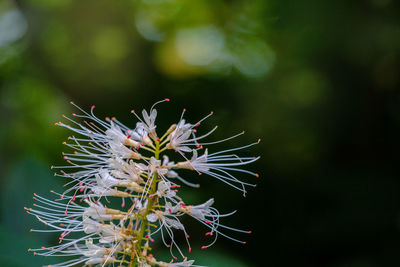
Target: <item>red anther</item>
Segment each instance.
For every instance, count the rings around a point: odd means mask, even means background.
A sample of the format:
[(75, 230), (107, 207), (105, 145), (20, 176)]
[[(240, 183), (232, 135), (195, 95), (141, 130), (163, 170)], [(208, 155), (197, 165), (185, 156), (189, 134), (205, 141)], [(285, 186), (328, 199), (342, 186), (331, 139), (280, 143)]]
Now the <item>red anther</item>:
[(193, 133), (196, 133), (198, 131), (195, 129), (193, 129)]
[(255, 175), (258, 179), (259, 178), (259, 174), (256, 173)]
[(172, 245), (167, 245), (168, 248), (172, 247), (170, 246)]
[(172, 210), (170, 209), (167, 210), (171, 213), (172, 213)]
[(204, 223), (208, 224), (211, 224), (211, 221), (207, 221)]
[(213, 115), (214, 112), (212, 111), (211, 110), (210, 115)]
[(177, 260), (177, 257), (173, 256), (174, 259)]
[(248, 234), (251, 234), (252, 232), (253, 231), (248, 231)]
[(150, 242), (154, 242), (154, 239), (150, 238)]
[(161, 141), (160, 138), (155, 139), (159, 142)]
[(149, 236), (148, 233), (145, 237), (146, 238), (150, 237)]
[(204, 235), (209, 236), (207, 235), (213, 236), (213, 233), (212, 232), (208, 232)]
[(43, 246), (40, 248), (45, 249), (45, 247)]
[(169, 102), (171, 100), (168, 98), (163, 99), (167, 102)]
[(62, 195), (60, 195), (60, 198), (63, 199), (65, 197)]
[(189, 253), (191, 253), (192, 249), (190, 247), (189, 249)]
[(174, 193), (177, 193), (179, 191), (176, 189), (172, 191), (176, 192)]
[(131, 137), (130, 133), (127, 137), (129, 139)]
[(105, 119), (107, 122), (111, 119), (109, 117), (105, 117)]
[(37, 207), (36, 206), (38, 205), (34, 203), (33, 206)]
[(73, 101), (69, 101), (71, 102), (69, 103), (73, 105), (75, 103)]
[(75, 113), (71, 113), (73, 114), (71, 115), (75, 117), (77, 115)]
[(83, 182), (80, 182), (79, 185), (80, 186), (82, 187), (83, 186)]
[(196, 127), (200, 126), (200, 123), (198, 123), (194, 126)]
[(84, 200), (88, 200), (88, 197), (85, 197)]
[(61, 143), (64, 145), (68, 144), (64, 141), (64, 142)]
[[(35, 196), (37, 196), (37, 194), (35, 193), (32, 194)], [(49, 191), (53, 193), (54, 191), (53, 190)]]
[(95, 107), (95, 105), (93, 105), (92, 104), (91, 109), (94, 109)]
[(136, 112), (133, 110), (131, 110), (132, 115), (134, 113)]
[(33, 255), (36, 255), (38, 253), (34, 252)]
[(201, 144), (200, 149), (203, 149), (203, 145), (202, 146)]
[(115, 121), (116, 119), (116, 117), (112, 117), (111, 120)]
[(150, 197), (148, 198), (153, 198), (154, 195), (152, 194), (148, 196)]
[(189, 234), (188, 236), (187, 234), (186, 238), (190, 238)]
[(34, 229), (30, 229), (30, 232), (34, 231), (32, 230)]
[(196, 144), (197, 149), (199, 147), (201, 146), (198, 144)]
[(121, 206), (122, 208), (125, 207), (125, 203), (122, 203)]
[(66, 216), (68, 213), (66, 209), (64, 213)]
[(81, 187), (79, 191), (82, 192), (84, 191), (84, 187)]
[(207, 248), (207, 246), (202, 246), (201, 249), (203, 249), (203, 250)]
[(94, 204), (98, 205), (98, 201), (94, 201)]

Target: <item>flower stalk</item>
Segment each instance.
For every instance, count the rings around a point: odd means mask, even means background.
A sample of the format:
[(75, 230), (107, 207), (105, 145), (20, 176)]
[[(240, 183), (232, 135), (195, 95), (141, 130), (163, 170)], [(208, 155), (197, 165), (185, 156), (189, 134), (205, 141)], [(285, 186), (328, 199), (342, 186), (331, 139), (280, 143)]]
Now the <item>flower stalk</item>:
[[(238, 174), (258, 177), (257, 173), (241, 168), (255, 161), (260, 157), (240, 157), (236, 153), (260, 142), (215, 152), (209, 154), (208, 146), (238, 137), (244, 132), (214, 143), (204, 141), (216, 128), (197, 137), (198, 127), (202, 121), (212, 115), (212, 113), (194, 124), (187, 123), (183, 118), (184, 111), (179, 121), (171, 125), (159, 139), (155, 122), (157, 116), (156, 105), (170, 100), (166, 99), (153, 104), (149, 112), (143, 109), (141, 118), (132, 110), (138, 121), (132, 130), (114, 118), (103, 121), (94, 115), (94, 105), (89, 113), (74, 104), (81, 114), (72, 113), (73, 119), (63, 115), (68, 123), (59, 122), (55, 125), (67, 128), (78, 135), (69, 137), (69, 142), (64, 142), (73, 152), (63, 154), (69, 165), (51, 168), (58, 170), (54, 175), (68, 179), (64, 193), (51, 192), (57, 197), (50, 200), (34, 193), (35, 202), (32, 208), (25, 208), (28, 214), (34, 215), (48, 229), (31, 229), (32, 232), (59, 232), (59, 244), (48, 248), (28, 249), (36, 255), (49, 256), (75, 256), (75, 258), (51, 266), (112, 266), (144, 267), (153, 266), (169, 267), (180, 266), (197, 266), (186, 256), (192, 249), (189, 240), (189, 235), (180, 220), (181, 216), (191, 216), (209, 229), (204, 234), (212, 240), (200, 249), (206, 249), (214, 244), (219, 235), (243, 244), (247, 243), (227, 233), (250, 233), (250, 231), (233, 228), (220, 223), (220, 220), (235, 213), (221, 214), (213, 207), (214, 201), (213, 197), (203, 204), (187, 205), (179, 195), (179, 190), (185, 186), (198, 188), (199, 184), (190, 182), (180, 176), (179, 171), (184, 169), (206, 174), (246, 194), (246, 187), (256, 185), (237, 179)], [(154, 242), (162, 242), (170, 251), (172, 258), (170, 262), (163, 262), (156, 259), (151, 244)], [(176, 240), (175, 235), (183, 232), (186, 242), (186, 251)], [(177, 161), (171, 161), (165, 152), (174, 151)], [(115, 203), (120, 203), (120, 208), (115, 208)], [(80, 118), (83, 122), (75, 121)]]

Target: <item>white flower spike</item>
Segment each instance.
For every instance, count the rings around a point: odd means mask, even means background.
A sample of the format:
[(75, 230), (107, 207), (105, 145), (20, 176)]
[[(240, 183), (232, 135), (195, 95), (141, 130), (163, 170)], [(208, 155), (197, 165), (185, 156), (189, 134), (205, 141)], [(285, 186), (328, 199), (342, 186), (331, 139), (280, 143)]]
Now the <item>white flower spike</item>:
[[(241, 136), (244, 132), (216, 142), (204, 142), (218, 127), (197, 137), (198, 128), (202, 122), (213, 114), (212, 112), (196, 123), (187, 123), (183, 117), (185, 109), (177, 123), (173, 123), (163, 135), (158, 135), (156, 122), (157, 114), (156, 105), (170, 100), (165, 99), (154, 104), (149, 111), (143, 110), (141, 118), (133, 111), (138, 120), (132, 124), (136, 126), (131, 129), (114, 118), (101, 120), (94, 115), (94, 106), (87, 112), (71, 102), (79, 110), (79, 114), (73, 113), (71, 118), (64, 116), (68, 123), (59, 122), (55, 125), (67, 128), (77, 135), (68, 137), (68, 142), (63, 142), (72, 152), (62, 154), (69, 165), (51, 168), (59, 170), (55, 175), (68, 180), (62, 193), (51, 191), (55, 197), (51, 200), (35, 194), (33, 208), (25, 208), (27, 213), (35, 216), (47, 229), (31, 229), (31, 232), (53, 232), (59, 234), (59, 245), (28, 250), (36, 255), (62, 257), (68, 257), (64, 262), (50, 266), (115, 266), (138, 267), (158, 266), (162, 267), (195, 266), (193, 260), (188, 260), (186, 254), (191, 252), (189, 236), (180, 218), (188, 214), (210, 230), (204, 234), (213, 237), (210, 243), (200, 248), (205, 249), (214, 244), (219, 235), (243, 244), (247, 243), (231, 236), (226, 232), (251, 233), (221, 224), (219, 220), (236, 213), (221, 214), (213, 207), (214, 199), (210, 199), (202, 204), (188, 206), (178, 194), (183, 185), (198, 188), (200, 184), (188, 182), (180, 174), (182, 169), (190, 170), (208, 175), (229, 185), (245, 194), (248, 186), (256, 186), (238, 179), (239, 174), (259, 177), (256, 173), (241, 168), (259, 159), (259, 157), (237, 156), (237, 152), (248, 148), (260, 142), (209, 153), (210, 145), (223, 142)], [(151, 247), (152, 242), (162, 242), (170, 251), (172, 258), (170, 262), (159, 261), (149, 251), (156, 254)], [(180, 232), (185, 236), (187, 250), (184, 250), (174, 236)], [(171, 152), (177, 156), (170, 162)], [(122, 207), (116, 209), (115, 202)], [(170, 158), (164, 153), (170, 151)], [(160, 238), (156, 238), (156, 233), (160, 233)]]

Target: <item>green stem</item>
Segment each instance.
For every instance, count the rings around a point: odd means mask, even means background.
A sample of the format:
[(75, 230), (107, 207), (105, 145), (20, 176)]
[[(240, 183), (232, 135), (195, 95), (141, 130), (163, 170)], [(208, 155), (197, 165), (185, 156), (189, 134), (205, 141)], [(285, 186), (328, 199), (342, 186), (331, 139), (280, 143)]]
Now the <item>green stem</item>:
[[(151, 197), (153, 198), (149, 198), (147, 206), (145, 211), (143, 215), (142, 216), (142, 222), (138, 236), (136, 240), (137, 240), (136, 244), (132, 246), (131, 259), (130, 264), (129, 262), (129, 267), (133, 267), (137, 266), (138, 261), (137, 259), (141, 256), (142, 252), (142, 245), (143, 239), (145, 232), (149, 225), (149, 223), (147, 219), (147, 216), (153, 208), (156, 198), (156, 196)], [(157, 172), (155, 172), (152, 179), (152, 183), (149, 190), (148, 195), (153, 195), (156, 193), (157, 189), (158, 180), (158, 176)], [(160, 149), (160, 143), (156, 140), (156, 145), (154, 153), (154, 155), (157, 160), (159, 159)]]

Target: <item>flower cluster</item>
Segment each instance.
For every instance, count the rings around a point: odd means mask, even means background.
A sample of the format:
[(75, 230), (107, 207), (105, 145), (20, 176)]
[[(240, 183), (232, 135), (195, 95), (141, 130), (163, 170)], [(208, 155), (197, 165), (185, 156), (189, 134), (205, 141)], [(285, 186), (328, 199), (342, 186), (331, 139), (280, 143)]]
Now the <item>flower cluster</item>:
[[(142, 117), (132, 111), (138, 120), (135, 128), (130, 129), (114, 118), (101, 120), (93, 114), (94, 105), (89, 113), (72, 103), (80, 112), (72, 114), (73, 118), (64, 116), (68, 123), (59, 122), (55, 124), (64, 127), (76, 133), (63, 143), (72, 149), (73, 153), (62, 153), (69, 166), (51, 167), (58, 170), (55, 175), (67, 179), (66, 190), (61, 193), (51, 191), (56, 197), (51, 200), (35, 194), (33, 208), (24, 208), (46, 226), (46, 229), (30, 229), (35, 232), (59, 232), (59, 244), (49, 247), (30, 249), (35, 255), (50, 256), (66, 256), (69, 260), (50, 266), (73, 266), (77, 265), (100, 266), (176, 266), (193, 266), (193, 260), (188, 260), (185, 254), (191, 252), (188, 233), (180, 218), (185, 215), (191, 216), (209, 229), (205, 236), (210, 236), (211, 241), (200, 249), (206, 249), (214, 243), (219, 235), (241, 243), (246, 243), (230, 236), (227, 232), (251, 233), (221, 224), (220, 219), (235, 213), (221, 214), (213, 207), (214, 199), (210, 199), (201, 205), (188, 205), (177, 193), (182, 186), (200, 187), (184, 179), (179, 173), (181, 169), (192, 170), (200, 174), (204, 173), (225, 183), (239, 190), (245, 195), (247, 186), (256, 186), (239, 180), (236, 174), (259, 175), (240, 167), (258, 160), (258, 157), (240, 157), (234, 153), (249, 147), (259, 142), (212, 153), (204, 146), (226, 141), (243, 133), (215, 142), (203, 142), (216, 128), (202, 135), (197, 136), (197, 128), (210, 114), (195, 124), (188, 123), (183, 119), (184, 111), (179, 121), (172, 125), (160, 138), (157, 132), (156, 119), (157, 113), (155, 106), (160, 103), (170, 101), (166, 99), (153, 104), (149, 112), (142, 110)], [(151, 244), (156, 240), (156, 233), (160, 242), (170, 249), (172, 260), (168, 262), (158, 261), (151, 252)], [(185, 249), (173, 236), (183, 232)], [(166, 152), (177, 156), (178, 162), (171, 161)]]

